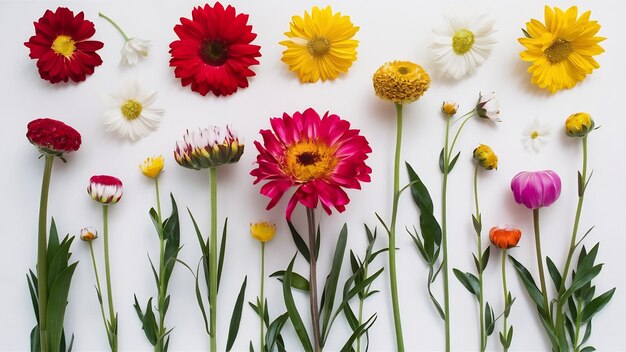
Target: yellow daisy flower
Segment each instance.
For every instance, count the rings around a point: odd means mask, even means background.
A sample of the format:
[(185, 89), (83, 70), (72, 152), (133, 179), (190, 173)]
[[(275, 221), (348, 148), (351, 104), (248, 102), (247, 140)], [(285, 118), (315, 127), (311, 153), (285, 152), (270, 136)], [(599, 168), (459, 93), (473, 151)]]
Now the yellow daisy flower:
[(553, 93), (561, 89), (573, 87), (600, 66), (593, 56), (600, 54), (605, 50), (597, 44), (607, 38), (595, 36), (602, 27), (595, 21), (589, 21), (591, 11), (584, 12), (579, 18), (577, 6), (572, 6), (564, 12), (557, 7), (553, 9), (546, 6), (544, 12), (545, 24), (535, 19), (526, 23), (525, 37), (517, 40), (528, 49), (520, 53), (522, 60), (532, 63), (527, 72), (532, 73), (532, 83)]
[(323, 9), (314, 6), (310, 14), (305, 11), (304, 18), (294, 15), (290, 24), (290, 31), (284, 34), (290, 39), (278, 43), (288, 48), (283, 52), (282, 61), (288, 65), (290, 70), (297, 73), (302, 83), (314, 83), (321, 79), (322, 81), (336, 79), (340, 73), (346, 73), (356, 59), (356, 49), (359, 41), (352, 38), (360, 28), (353, 25), (349, 16), (343, 16), (338, 12), (334, 14), (329, 6)]

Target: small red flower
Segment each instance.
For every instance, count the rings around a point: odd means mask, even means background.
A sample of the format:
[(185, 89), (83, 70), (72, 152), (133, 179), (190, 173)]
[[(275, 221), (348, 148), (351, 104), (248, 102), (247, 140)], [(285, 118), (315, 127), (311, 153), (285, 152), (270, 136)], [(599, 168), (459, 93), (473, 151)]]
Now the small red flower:
[(319, 201), (326, 212), (331, 215), (331, 206), (342, 213), (350, 200), (343, 188), (360, 189), (360, 182), (370, 182), (371, 168), (364, 163), (371, 149), (367, 140), (355, 129), (350, 129), (350, 123), (336, 115), (327, 113), (321, 118), (315, 110), (308, 109), (302, 113), (297, 112), (291, 117), (285, 113), (282, 118), (270, 118), (273, 131), (267, 130), (259, 131), (263, 138), (263, 144), (255, 140), (255, 145), (259, 153), (256, 161), (259, 166), (250, 173), (256, 178), (254, 184), (264, 181), (269, 181), (261, 187), (261, 194), (272, 198), (266, 209), (274, 207), (291, 186), (297, 187), (287, 206), (286, 213), (288, 221), (298, 201), (308, 208), (316, 208)]
[(101, 65), (102, 61), (96, 51), (104, 47), (101, 41), (87, 40), (94, 35), (95, 31), (93, 22), (84, 19), (84, 13), (80, 12), (75, 17), (72, 11), (64, 7), (58, 7), (55, 13), (48, 9), (38, 21), (34, 23), (35, 33), (24, 45), (30, 49), (30, 59), (37, 59), (37, 65), (41, 78), (47, 80), (52, 83), (67, 82), (68, 78), (76, 82), (84, 81), (87, 75), (93, 74), (95, 67)]
[(256, 57), (260, 57), (260, 46), (250, 44), (257, 36), (252, 30), (252, 26), (247, 24), (248, 14), (236, 14), (235, 8), (229, 5), (225, 8), (218, 2), (213, 6), (196, 7), (192, 12), (192, 19), (180, 18), (181, 24), (175, 26), (174, 30), (180, 39), (170, 43), (170, 51), (171, 55), (170, 66), (175, 68), (175, 76), (181, 79), (182, 86), (191, 85), (192, 90), (204, 96), (210, 91), (216, 96), (231, 95), (239, 89), (248, 87), (248, 78), (256, 74), (248, 67), (259, 64)]
[(514, 227), (508, 226), (502, 227), (494, 227), (490, 230), (489, 235), (491, 242), (496, 246), (502, 249), (507, 249), (515, 247), (519, 243), (522, 233), (520, 229)]
[(42, 152), (59, 156), (64, 153), (78, 150), (81, 144), (81, 135), (73, 128), (60, 121), (48, 118), (42, 118), (31, 121), (27, 126), (27, 139)]

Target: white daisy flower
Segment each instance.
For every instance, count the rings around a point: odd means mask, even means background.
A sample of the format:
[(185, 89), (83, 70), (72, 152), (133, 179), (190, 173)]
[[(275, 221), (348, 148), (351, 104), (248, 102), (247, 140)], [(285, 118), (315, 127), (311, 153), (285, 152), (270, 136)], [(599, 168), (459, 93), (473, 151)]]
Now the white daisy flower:
[(117, 92), (105, 95), (114, 107), (104, 114), (104, 123), (108, 132), (116, 132), (120, 137), (127, 138), (134, 142), (143, 137), (147, 136), (152, 132), (157, 129), (164, 113), (164, 109), (155, 108), (150, 106), (155, 102), (157, 96), (157, 92), (146, 94), (142, 91), (137, 82), (126, 82), (123, 87)]
[(476, 113), (480, 118), (484, 118), (495, 122), (499, 122), (503, 121), (499, 118), (500, 111), (499, 104), (495, 96), (495, 92), (490, 92), (483, 95), (483, 92), (479, 92), (479, 98), (476, 107)]
[(494, 26), (496, 22), (484, 14), (476, 14), (470, 10), (456, 9), (446, 15), (446, 24), (440, 28), (434, 29), (434, 41), (431, 47), (434, 54), (434, 60), (443, 76), (455, 79), (459, 79), (472, 73), (487, 60), (496, 41), (491, 35), (495, 32)]
[(549, 142), (548, 138), (551, 132), (550, 126), (543, 124), (536, 118), (531, 125), (523, 131), (522, 138), (521, 140), (524, 146), (524, 150), (531, 151), (537, 153)]
[(138, 62), (140, 57), (143, 58), (147, 57), (149, 52), (148, 52), (150, 45), (150, 41), (137, 38), (131, 38), (126, 40), (124, 45), (121, 51), (121, 58), (122, 62), (130, 66), (134, 65)]

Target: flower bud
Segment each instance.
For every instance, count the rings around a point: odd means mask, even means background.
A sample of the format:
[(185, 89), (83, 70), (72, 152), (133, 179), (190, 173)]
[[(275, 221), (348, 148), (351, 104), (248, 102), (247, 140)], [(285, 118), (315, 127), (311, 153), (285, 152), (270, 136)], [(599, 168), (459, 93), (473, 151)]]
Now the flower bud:
[(481, 144), (476, 148), (474, 149), (473, 153), (473, 157), (480, 166), (487, 170), (497, 169), (498, 158), (490, 147), (486, 145)]
[(559, 198), (561, 191), (561, 179), (554, 171), (548, 170), (543, 171), (529, 172), (520, 172), (511, 180), (511, 188), (516, 202), (525, 206), (530, 209), (537, 209), (543, 207), (547, 207), (554, 203)]
[(138, 165), (144, 175), (150, 178), (157, 178), (162, 171), (164, 164), (164, 160), (162, 155), (153, 157), (149, 157), (145, 159), (142, 165)]
[(266, 242), (271, 240), (274, 236), (276, 232), (276, 228), (274, 224), (269, 222), (259, 222), (250, 224), (250, 230), (252, 237), (261, 242)]
[(373, 76), (373, 84), (376, 95), (382, 99), (391, 101), (398, 104), (405, 104), (413, 102), (417, 100), (428, 90), (431, 80), (427, 72), (421, 66), (409, 61), (395, 61), (386, 63), (379, 68)]
[(441, 109), (442, 113), (447, 114), (445, 115), (451, 116), (457, 113), (459, 105), (456, 103), (452, 101), (443, 101)]
[(227, 125), (225, 129), (215, 126), (211, 127), (192, 131), (187, 130), (182, 139), (177, 142), (175, 147), (174, 156), (178, 164), (184, 167), (197, 170), (215, 167), (225, 164), (235, 163), (239, 161), (244, 151), (244, 144), (240, 142), (236, 133)]
[(503, 249), (508, 249), (517, 246), (521, 237), (522, 233), (520, 229), (510, 226), (505, 226), (501, 227), (493, 227), (489, 233), (489, 237), (493, 245)]
[(105, 205), (117, 203), (121, 198), (123, 194), (123, 186), (121, 181), (116, 177), (105, 175), (97, 175), (91, 177), (89, 185), (87, 189), (89, 195), (95, 200)]
[(92, 227), (88, 227), (81, 229), (80, 235), (80, 239), (87, 242), (92, 241), (98, 238), (98, 234), (96, 229)]
[(492, 92), (484, 96), (480, 91), (478, 101), (476, 107), (476, 112), (479, 117), (482, 118), (488, 119), (495, 122), (501, 122), (501, 120), (498, 116), (500, 112), (499, 105), (495, 97), (495, 92)]
[(592, 131), (595, 127), (595, 123), (589, 114), (584, 112), (581, 112), (570, 115), (565, 122), (565, 131), (568, 136), (575, 137), (584, 137)]

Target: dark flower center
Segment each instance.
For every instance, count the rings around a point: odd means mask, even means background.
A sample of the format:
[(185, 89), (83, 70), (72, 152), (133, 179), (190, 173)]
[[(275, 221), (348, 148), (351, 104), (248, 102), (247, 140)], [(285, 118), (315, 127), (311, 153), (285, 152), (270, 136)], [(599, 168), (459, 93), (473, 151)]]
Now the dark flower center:
[(573, 50), (571, 44), (567, 41), (563, 39), (558, 39), (553, 42), (553, 44), (544, 51), (544, 54), (548, 59), (551, 63), (555, 64), (560, 62), (567, 58)]
[(297, 156), (297, 162), (301, 165), (306, 166), (314, 164), (318, 161), (319, 161), (320, 157), (318, 153), (310, 152), (304, 152), (298, 155)]
[(222, 41), (217, 40), (215, 41), (206, 41), (201, 45), (200, 52), (200, 56), (203, 61), (209, 65), (216, 66), (222, 65), (227, 61), (229, 50), (228, 44)]

